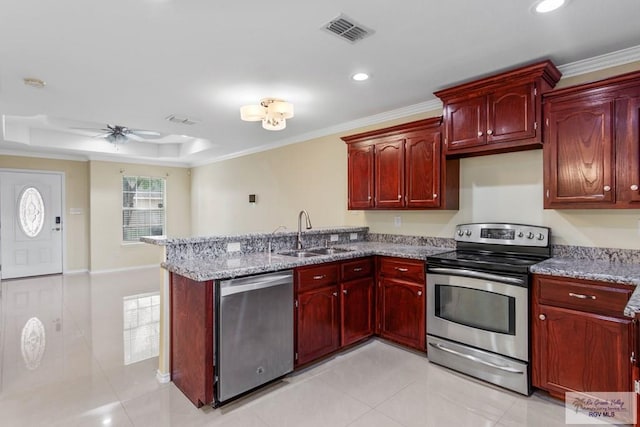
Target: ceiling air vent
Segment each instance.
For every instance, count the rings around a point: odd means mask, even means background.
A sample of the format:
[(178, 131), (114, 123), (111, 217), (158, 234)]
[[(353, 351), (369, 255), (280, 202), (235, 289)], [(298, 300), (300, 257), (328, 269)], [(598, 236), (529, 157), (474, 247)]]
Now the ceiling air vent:
[(342, 14), (323, 26), (323, 31), (324, 30), (345, 40), (351, 43), (355, 43), (373, 34), (373, 30), (359, 24), (349, 17), (343, 14)]
[(171, 122), (186, 125), (193, 125), (201, 122), (199, 121), (201, 120), (190, 118), (190, 117), (173, 114), (168, 116), (165, 119)]

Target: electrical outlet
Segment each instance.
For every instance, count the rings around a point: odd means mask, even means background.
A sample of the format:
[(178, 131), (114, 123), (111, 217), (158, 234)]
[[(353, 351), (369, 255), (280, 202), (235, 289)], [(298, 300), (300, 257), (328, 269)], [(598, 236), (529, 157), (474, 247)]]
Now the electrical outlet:
[(394, 219), (394, 227), (401, 227), (402, 223), (402, 217), (400, 216), (395, 216)]
[(350, 233), (349, 239), (352, 240), (357, 240), (358, 238), (358, 234), (356, 233)]
[(241, 247), (240, 242), (231, 242), (227, 244), (227, 252), (237, 252), (241, 251)]
[(334, 234), (330, 235), (330, 240), (331, 242), (335, 242), (339, 240), (339, 236), (337, 234)]

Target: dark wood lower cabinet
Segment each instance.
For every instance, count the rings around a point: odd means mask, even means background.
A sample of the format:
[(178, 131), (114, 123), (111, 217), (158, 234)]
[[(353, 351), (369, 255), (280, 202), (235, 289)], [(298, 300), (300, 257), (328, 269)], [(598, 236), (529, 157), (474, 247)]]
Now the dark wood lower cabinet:
[(631, 335), (631, 319), (626, 319), (604, 316), (567, 309), (541, 305), (540, 312), (545, 318), (538, 321), (539, 338), (542, 345), (537, 352), (540, 368), (538, 381), (534, 385), (548, 390), (550, 394), (563, 398), (565, 392), (584, 391), (602, 392), (607, 391), (631, 391)]
[(341, 284), (341, 346), (346, 346), (371, 336), (374, 332), (374, 282), (372, 277), (351, 281)]
[(553, 396), (564, 400), (565, 392), (629, 392), (633, 390), (633, 360), (637, 353), (635, 349), (635, 325), (633, 319), (623, 316), (623, 310), (633, 290), (630, 286), (578, 279), (534, 275), (533, 283), (532, 338), (532, 384), (549, 392)]
[(379, 333), (381, 337), (424, 351), (425, 347), (425, 285), (388, 278), (379, 279), (378, 295), (380, 307), (379, 322)]
[(336, 351), (340, 346), (339, 335), (340, 331), (339, 324), (340, 319), (338, 285), (336, 284), (304, 292), (298, 294), (296, 318), (297, 328), (297, 357), (296, 364), (301, 365)]
[(213, 362), (213, 281), (197, 282), (171, 272), (170, 279), (170, 302), (171, 322), (170, 369), (172, 382), (198, 407), (213, 402), (214, 367)]

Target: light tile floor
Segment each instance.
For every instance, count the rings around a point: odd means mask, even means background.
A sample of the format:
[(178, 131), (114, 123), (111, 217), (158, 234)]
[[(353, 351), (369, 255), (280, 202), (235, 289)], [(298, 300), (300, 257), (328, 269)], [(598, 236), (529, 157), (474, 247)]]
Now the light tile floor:
[[(294, 427), (495, 426), (564, 426), (564, 406), (543, 394), (536, 394), (528, 398), (476, 381), (429, 363), (424, 355), (402, 349), (380, 340), (373, 340), (288, 377), (249, 396), (218, 409), (194, 407), (172, 383), (162, 385), (156, 381), (157, 357), (124, 366), (123, 327), (124, 323), (123, 298), (159, 290), (161, 276), (158, 269), (143, 269), (121, 273), (67, 275), (2, 281), (0, 315), (0, 425), (4, 427), (24, 426), (144, 426)], [(24, 332), (24, 324), (35, 316), (41, 321), (44, 336), (37, 328)], [(140, 322), (149, 320), (148, 313), (141, 313)]]

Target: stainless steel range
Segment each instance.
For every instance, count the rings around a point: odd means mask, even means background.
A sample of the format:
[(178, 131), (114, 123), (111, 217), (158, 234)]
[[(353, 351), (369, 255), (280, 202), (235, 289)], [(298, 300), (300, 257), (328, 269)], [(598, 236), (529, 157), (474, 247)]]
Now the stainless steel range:
[(455, 236), (457, 250), (432, 256), (427, 258), (427, 352), (430, 361), (526, 395), (531, 393), (529, 365), (530, 358), (529, 321), (530, 292), (529, 287), (529, 266), (550, 257), (550, 228), (529, 225), (499, 223), (458, 224)]

